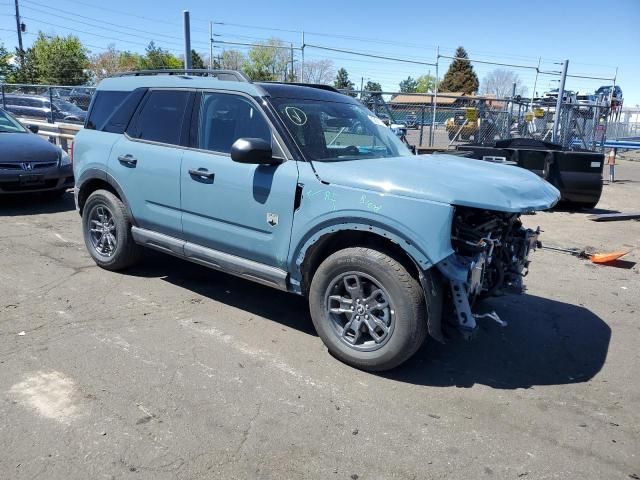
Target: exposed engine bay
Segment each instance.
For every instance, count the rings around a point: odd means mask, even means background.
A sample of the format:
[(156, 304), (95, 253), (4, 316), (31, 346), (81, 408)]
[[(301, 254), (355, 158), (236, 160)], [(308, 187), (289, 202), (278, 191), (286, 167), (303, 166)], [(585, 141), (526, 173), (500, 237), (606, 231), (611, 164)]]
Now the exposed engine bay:
[(455, 324), (464, 333), (471, 333), (476, 329), (476, 318), (488, 317), (506, 326), (495, 313), (482, 315), (472, 314), (472, 308), (476, 300), (501, 293), (521, 293), (523, 289), (522, 279), (527, 274), (529, 263), (529, 254), (536, 247), (540, 230), (525, 229), (522, 225), (519, 213), (500, 212), (464, 207), (456, 207), (453, 221), (451, 240), (455, 253), (436, 265), (450, 282), (450, 295), (455, 316)]
[(528, 256), (531, 250), (535, 248), (539, 231), (523, 228), (519, 214), (496, 212), (467, 208), (456, 208), (452, 231), (452, 245), (458, 255), (472, 260), (479, 255), (484, 255), (483, 269), (470, 293), (484, 297), (493, 295), (501, 290), (507, 290), (517, 293), (522, 293), (522, 278), (526, 276), (529, 263)]

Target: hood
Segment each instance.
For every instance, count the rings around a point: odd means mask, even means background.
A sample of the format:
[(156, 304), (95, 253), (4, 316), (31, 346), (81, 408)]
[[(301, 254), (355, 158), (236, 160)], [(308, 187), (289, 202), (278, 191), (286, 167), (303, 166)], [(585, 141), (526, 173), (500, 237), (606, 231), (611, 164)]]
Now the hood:
[(356, 160), (336, 162), (314, 162), (314, 166), (321, 180), (335, 184), (374, 191), (382, 193), (416, 198), (454, 205), (506, 212), (522, 212), (547, 209), (556, 204), (560, 197), (560, 192), (550, 184), (532, 172), (516, 166), (495, 163), (445, 154)]
[(35, 134), (29, 133), (0, 133), (0, 163), (44, 161), (51, 161), (58, 160), (60, 155), (60, 149), (43, 138)]

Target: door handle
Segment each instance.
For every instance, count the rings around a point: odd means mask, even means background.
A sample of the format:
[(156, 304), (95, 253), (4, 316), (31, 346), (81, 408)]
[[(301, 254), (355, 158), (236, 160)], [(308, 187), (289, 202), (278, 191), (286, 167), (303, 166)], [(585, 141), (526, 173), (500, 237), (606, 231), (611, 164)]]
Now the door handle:
[(215, 173), (211, 172), (204, 168), (200, 168), (198, 169), (189, 169), (189, 174), (194, 177), (197, 177), (201, 179), (213, 180), (215, 176)]
[(131, 155), (129, 154), (125, 154), (127, 155), (122, 155), (118, 156), (118, 161), (123, 165), (130, 168), (135, 168), (137, 164), (137, 159)]

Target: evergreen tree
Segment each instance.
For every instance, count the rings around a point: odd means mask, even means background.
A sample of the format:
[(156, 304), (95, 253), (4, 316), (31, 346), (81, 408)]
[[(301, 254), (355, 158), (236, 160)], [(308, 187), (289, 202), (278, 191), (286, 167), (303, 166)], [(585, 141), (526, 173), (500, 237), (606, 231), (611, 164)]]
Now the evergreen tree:
[(468, 58), (467, 53), (463, 47), (458, 47), (455, 54), (456, 59), (451, 63), (442, 81), (438, 86), (438, 90), (444, 92), (463, 92), (467, 94), (471, 94), (477, 91), (479, 86), (479, 81)]
[(191, 52), (191, 58), (192, 68), (195, 69), (203, 69), (207, 68), (204, 63), (203, 59), (196, 51), (192, 49)]
[(3, 81), (13, 73), (14, 69), (13, 65), (11, 63), (11, 58), (12, 56), (7, 50), (4, 46), (4, 44), (0, 44), (0, 81)]
[(354, 89), (354, 84), (349, 78), (348, 73), (345, 68), (340, 68), (337, 73), (334, 83), (335, 88), (342, 90), (347, 90), (352, 97), (356, 95), (350, 92)]
[(373, 105), (376, 99), (376, 97), (380, 97), (380, 94), (372, 93), (373, 92), (381, 92), (382, 88), (380, 83), (371, 81), (368, 81), (364, 87), (365, 92), (362, 93), (362, 102), (366, 105)]
[(23, 51), (22, 60), (20, 60), (20, 53), (17, 47), (16, 49), (15, 58), (18, 64), (8, 76), (6, 80), (9, 83), (19, 83), (34, 84), (39, 83), (38, 74), (37, 63), (33, 48), (29, 48)]
[(140, 69), (179, 69), (183, 67), (183, 62), (177, 57), (166, 50), (165, 50), (160, 47), (156, 46), (154, 41), (151, 41), (145, 51), (145, 55), (140, 58)]
[(415, 93), (417, 90), (418, 82), (410, 76), (406, 78), (408, 79), (402, 80), (399, 84), (400, 92), (405, 93)]

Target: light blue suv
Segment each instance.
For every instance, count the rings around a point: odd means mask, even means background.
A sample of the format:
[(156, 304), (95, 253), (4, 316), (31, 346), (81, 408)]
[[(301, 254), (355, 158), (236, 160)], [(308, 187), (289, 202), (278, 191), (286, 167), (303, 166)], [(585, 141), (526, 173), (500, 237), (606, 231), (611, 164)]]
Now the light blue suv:
[(521, 227), (520, 214), (550, 208), (560, 199), (557, 189), (527, 170), (449, 155), (415, 156), (377, 117), (352, 98), (326, 86), (250, 82), (238, 71), (140, 71), (101, 81), (93, 99), (84, 129), (77, 134), (74, 149), (75, 193), (87, 248), (99, 267), (119, 271), (137, 262), (142, 245), (279, 289), (307, 296), (314, 326), (331, 353), (356, 368), (380, 371), (395, 367), (415, 353), (428, 334), (443, 342), (443, 318), (468, 337), (477, 329), (473, 304), (483, 297), (521, 286), (530, 251), (536, 247), (538, 232)]

